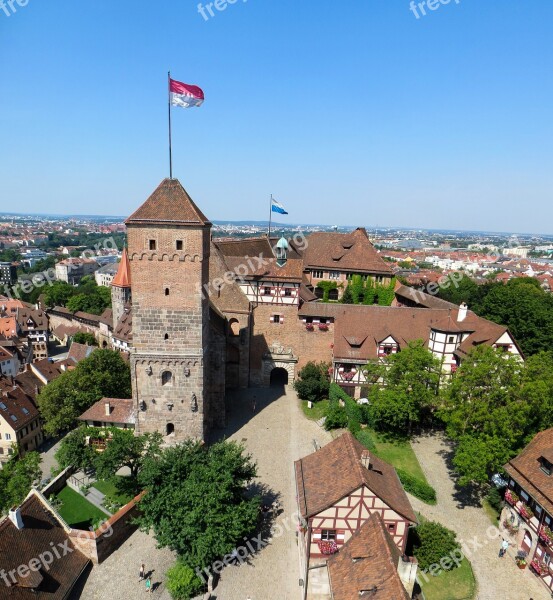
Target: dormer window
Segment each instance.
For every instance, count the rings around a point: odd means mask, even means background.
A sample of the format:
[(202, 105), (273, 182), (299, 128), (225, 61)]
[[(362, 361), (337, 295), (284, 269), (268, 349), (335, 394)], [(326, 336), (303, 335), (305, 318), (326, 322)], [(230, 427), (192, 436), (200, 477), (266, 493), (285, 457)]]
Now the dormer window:
[(553, 466), (551, 462), (549, 460), (542, 456), (540, 459), (541, 465), (541, 469), (547, 476), (551, 476), (553, 470)]

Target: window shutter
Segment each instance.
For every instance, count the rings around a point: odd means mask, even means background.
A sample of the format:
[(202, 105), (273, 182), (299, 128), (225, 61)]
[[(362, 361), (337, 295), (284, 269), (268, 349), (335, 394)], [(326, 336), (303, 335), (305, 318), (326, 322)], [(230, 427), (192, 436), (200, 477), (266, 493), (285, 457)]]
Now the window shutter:
[(284, 315), (280, 315), (280, 323), (283, 324), (284, 322)]

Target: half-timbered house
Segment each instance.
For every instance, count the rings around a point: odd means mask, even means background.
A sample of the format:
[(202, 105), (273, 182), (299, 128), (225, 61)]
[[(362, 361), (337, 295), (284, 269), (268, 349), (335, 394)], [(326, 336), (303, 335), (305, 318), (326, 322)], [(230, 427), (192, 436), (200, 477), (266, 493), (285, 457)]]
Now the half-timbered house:
[[(308, 574), (313, 574), (313, 567), (326, 565), (326, 560), (341, 549), (373, 514), (380, 515), (387, 531), (401, 554), (405, 552), (409, 527), (416, 523), (416, 517), (405, 492), (393, 467), (367, 451), (348, 431), (321, 449), (295, 463), (295, 470), (299, 513), (301, 517), (299, 543), (305, 585), (309, 585)], [(325, 571), (315, 569), (318, 586), (324, 585)]]

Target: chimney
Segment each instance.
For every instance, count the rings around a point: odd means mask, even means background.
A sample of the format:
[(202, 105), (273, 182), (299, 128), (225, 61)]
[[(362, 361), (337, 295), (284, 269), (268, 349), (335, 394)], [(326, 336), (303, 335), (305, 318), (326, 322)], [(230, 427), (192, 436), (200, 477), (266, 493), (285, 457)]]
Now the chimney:
[(20, 509), (19, 507), (13, 507), (13, 508), (9, 510), (9, 518), (18, 530), (22, 530), (24, 527)]
[(368, 451), (364, 451), (361, 456), (361, 462), (362, 466), (368, 470), (372, 469), (371, 468), (370, 458), (370, 454)]
[(61, 372), (65, 372), (67, 369), (67, 365), (65, 364), (61, 364), (60, 367)]
[(468, 311), (468, 307), (466, 303), (464, 301), (459, 307), (457, 322), (462, 322), (466, 319)]
[(105, 401), (105, 416), (110, 416), (111, 412), (111, 408), (110, 403), (108, 400), (106, 403)]

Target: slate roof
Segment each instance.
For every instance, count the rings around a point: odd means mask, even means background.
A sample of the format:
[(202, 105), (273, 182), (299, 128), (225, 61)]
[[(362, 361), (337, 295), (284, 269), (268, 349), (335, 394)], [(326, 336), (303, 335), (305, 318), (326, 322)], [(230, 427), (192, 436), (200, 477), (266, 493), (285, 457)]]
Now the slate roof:
[(396, 545), (387, 531), (380, 514), (374, 512), (361, 527), (340, 550), (337, 554), (333, 555), (327, 563), (333, 600), (358, 600), (363, 597), (361, 592), (367, 592), (366, 597), (372, 600), (409, 600), (410, 597), (404, 587), (397, 571), (398, 565), (401, 555)]
[(365, 229), (359, 228), (349, 234), (326, 232), (317, 232), (310, 234), (307, 240), (307, 247), (304, 253), (304, 264), (306, 269), (325, 269), (349, 272), (382, 274), (391, 276), (393, 272), (392, 268), (383, 259), (369, 240)]
[(173, 224), (196, 226), (211, 226), (210, 222), (196, 205), (178, 180), (165, 178), (148, 199), (124, 222), (128, 225), (137, 224)]
[(295, 462), (295, 467), (299, 506), (302, 516), (307, 519), (323, 511), (361, 487), (365, 485), (393, 510), (411, 522), (416, 523), (417, 519), (394, 468), (377, 457), (371, 455), (371, 469), (366, 469), (361, 463), (362, 455), (367, 452), (364, 446), (357, 441), (350, 432), (346, 432), (319, 450)]
[[(0, 591), (0, 597), (7, 597), (11, 600), (65, 600), (90, 561), (75, 548), (67, 534), (52, 512), (44, 505), (35, 492), (31, 492), (30, 496), (20, 507), (24, 528), (19, 531), (8, 517), (0, 523), (0, 572), (7, 573), (21, 565), (29, 565), (30, 561), (51, 550), (53, 546), (59, 549), (60, 558), (53, 560), (48, 571), (42, 568), (31, 577), (19, 580), (19, 584), (9, 588), (9, 592)], [(36, 591), (24, 586), (37, 585)], [(4, 588), (6, 582), (1, 582), (0, 585)]]
[[(135, 424), (134, 403), (132, 399), (103, 398), (97, 402), (90, 408), (81, 415), (78, 419), (82, 421), (95, 421), (122, 424), (120, 423)], [(105, 406), (109, 401), (111, 412), (109, 416), (105, 414)]]
[[(506, 472), (551, 515), (553, 515), (553, 477), (546, 474), (541, 468), (540, 457), (545, 456), (546, 460), (553, 452), (553, 427), (537, 434), (518, 456), (510, 460), (504, 467)], [(553, 462), (553, 456), (549, 462)]]

